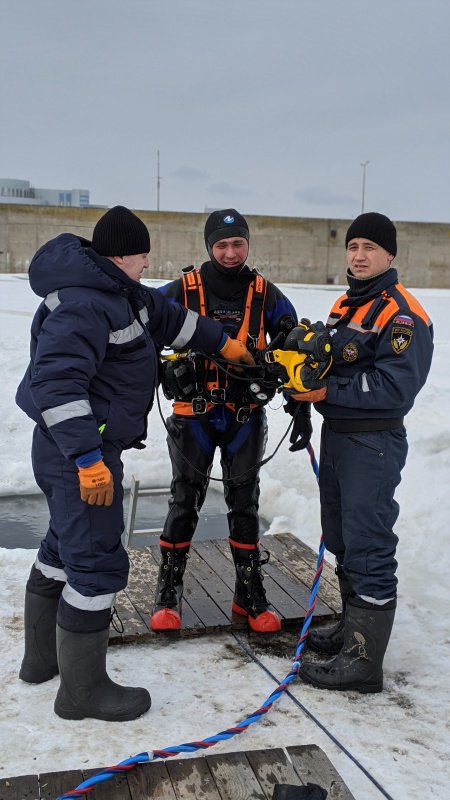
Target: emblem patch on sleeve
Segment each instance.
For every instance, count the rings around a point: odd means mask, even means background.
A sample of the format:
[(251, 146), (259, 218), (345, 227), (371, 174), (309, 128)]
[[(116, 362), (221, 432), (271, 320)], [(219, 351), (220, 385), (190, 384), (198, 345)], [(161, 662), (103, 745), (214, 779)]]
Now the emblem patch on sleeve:
[(351, 342), (344, 347), (342, 353), (343, 359), (348, 362), (352, 362), (356, 360), (358, 356), (358, 349), (355, 344)]
[(394, 352), (398, 354), (403, 352), (408, 347), (412, 340), (413, 336), (413, 329), (394, 325), (391, 332), (391, 345)]

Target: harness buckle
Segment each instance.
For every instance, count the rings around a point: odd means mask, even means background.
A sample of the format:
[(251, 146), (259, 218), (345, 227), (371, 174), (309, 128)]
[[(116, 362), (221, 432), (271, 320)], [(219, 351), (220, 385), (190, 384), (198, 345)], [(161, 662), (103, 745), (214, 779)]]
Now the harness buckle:
[(245, 406), (241, 406), (238, 410), (236, 414), (236, 421), (243, 424), (249, 421), (251, 411), (249, 407)]
[(247, 346), (248, 350), (252, 352), (257, 350), (257, 346), (259, 337), (259, 335), (253, 335), (249, 332), (247, 335)]
[(224, 404), (226, 400), (226, 392), (225, 388), (215, 388), (210, 391), (210, 399), (212, 403), (217, 404)]
[(202, 414), (206, 413), (207, 409), (207, 404), (205, 398), (201, 397), (197, 397), (192, 399), (192, 409), (193, 413), (198, 414)]

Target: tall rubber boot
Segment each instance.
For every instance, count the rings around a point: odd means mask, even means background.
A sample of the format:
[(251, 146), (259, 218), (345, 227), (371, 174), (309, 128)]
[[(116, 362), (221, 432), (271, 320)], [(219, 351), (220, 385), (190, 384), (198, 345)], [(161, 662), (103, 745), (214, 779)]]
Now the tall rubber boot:
[(261, 569), (261, 565), (267, 563), (269, 556), (266, 560), (261, 559), (258, 544), (246, 545), (236, 542), (230, 539), (229, 542), (235, 566), (236, 576), (235, 591), (232, 604), (232, 611), (247, 618), (249, 626), (253, 631), (263, 633), (275, 632), (281, 630), (281, 620), (277, 613), (271, 607), (266, 597)]
[(348, 579), (344, 572), (336, 567), (336, 574), (338, 578), (342, 604), (342, 609), (339, 621), (331, 627), (317, 628), (310, 629), (307, 639), (307, 646), (314, 651), (318, 651), (331, 656), (336, 654), (341, 650), (344, 643), (344, 625), (347, 600), (352, 595), (352, 588)]
[(27, 683), (37, 684), (52, 679), (58, 672), (58, 667), (56, 651), (56, 617), (60, 595), (65, 585), (63, 581), (47, 578), (33, 564), (26, 587), (24, 617), (25, 651), (18, 677)]
[(395, 599), (382, 606), (364, 601), (357, 597), (349, 597), (346, 605), (344, 645), (338, 655), (325, 663), (303, 662), (299, 670), (299, 677), (305, 682), (319, 688), (343, 691), (354, 690), (364, 693), (377, 693), (383, 690), (383, 672), (382, 667), (395, 616), (396, 603)]
[(55, 700), (54, 711), (59, 717), (69, 720), (80, 720), (87, 717), (108, 721), (127, 721), (135, 719), (148, 711), (151, 705), (150, 693), (144, 688), (123, 687), (113, 682), (106, 673), (106, 658), (109, 636), (109, 628), (97, 632), (83, 633), (68, 631), (56, 625), (56, 636), (58, 660), (61, 683)]
[(40, 596), (26, 591), (25, 598), (25, 614), (24, 618), (25, 638), (25, 651), (18, 677), (27, 683), (38, 684), (49, 680), (58, 674), (58, 667), (56, 651), (56, 618), (59, 600)]
[(181, 547), (168, 544), (160, 539), (161, 555), (161, 560), (153, 610), (150, 620), (151, 629), (155, 631), (180, 630), (181, 626), (183, 589), (183, 578), (186, 566), (190, 543), (182, 543)]

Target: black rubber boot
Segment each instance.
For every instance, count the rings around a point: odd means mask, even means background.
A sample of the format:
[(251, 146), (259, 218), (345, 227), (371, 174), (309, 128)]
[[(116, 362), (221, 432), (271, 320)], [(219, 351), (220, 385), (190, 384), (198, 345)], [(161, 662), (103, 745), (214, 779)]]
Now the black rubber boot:
[(311, 628), (308, 635), (307, 641), (307, 645), (311, 650), (321, 652), (330, 656), (335, 655), (341, 650), (344, 643), (344, 625), (347, 600), (352, 595), (352, 588), (348, 579), (344, 572), (340, 569), (336, 569), (336, 574), (338, 578), (342, 604), (342, 611), (339, 621), (334, 625), (330, 627), (318, 628)]
[(70, 720), (80, 720), (87, 717), (108, 721), (127, 721), (135, 719), (145, 713), (152, 706), (149, 692), (144, 688), (123, 687), (113, 682), (106, 673), (106, 658), (109, 636), (109, 628), (93, 633), (82, 633), (67, 631), (56, 625), (56, 636), (58, 660), (61, 682), (55, 701), (54, 710), (59, 717)]
[(304, 661), (299, 670), (299, 677), (305, 682), (319, 688), (343, 691), (356, 690), (362, 693), (374, 693), (381, 692), (383, 687), (383, 672), (382, 667), (394, 620), (396, 604), (396, 599), (382, 606), (366, 602), (357, 597), (349, 597), (346, 605), (344, 645), (338, 655), (324, 663)]
[(25, 651), (18, 677), (25, 682), (37, 684), (52, 679), (58, 672), (56, 649), (56, 620), (59, 601), (65, 582), (45, 577), (40, 570), (33, 565), (26, 585), (24, 619)]
[(180, 549), (170, 548), (161, 545), (161, 560), (153, 610), (150, 620), (151, 629), (155, 631), (177, 630), (181, 628), (183, 586), (183, 578), (186, 567), (189, 547), (184, 547)]
[(263, 584), (263, 578), (261, 570), (261, 566), (269, 560), (269, 553), (265, 560), (261, 559), (258, 544), (248, 546), (229, 541), (235, 565), (236, 576), (235, 591), (232, 604), (232, 611), (241, 615), (246, 616), (250, 627), (253, 631), (264, 633), (275, 632), (281, 630), (281, 619), (268, 602)]
[(59, 600), (42, 596), (26, 591), (25, 602), (24, 628), (25, 632), (25, 651), (18, 677), (27, 683), (38, 684), (49, 680), (58, 674), (58, 667), (56, 651), (56, 618)]

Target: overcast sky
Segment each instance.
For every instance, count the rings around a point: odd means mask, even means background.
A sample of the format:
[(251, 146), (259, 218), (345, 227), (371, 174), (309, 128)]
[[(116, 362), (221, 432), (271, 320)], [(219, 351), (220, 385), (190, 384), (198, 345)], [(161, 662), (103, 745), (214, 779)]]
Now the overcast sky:
[(450, 0), (146, 0), (0, 0), (0, 178), (24, 179), (41, 188), (88, 188), (92, 204), (154, 210), (157, 206), (157, 150), (160, 154), (160, 210), (204, 212), (208, 208), (237, 207), (242, 213), (351, 219), (361, 211), (365, 168), (364, 210), (382, 211), (395, 220), (450, 222)]

